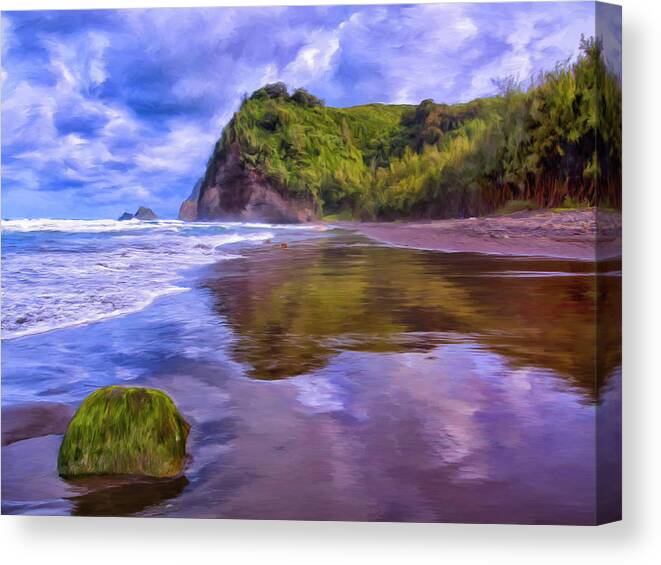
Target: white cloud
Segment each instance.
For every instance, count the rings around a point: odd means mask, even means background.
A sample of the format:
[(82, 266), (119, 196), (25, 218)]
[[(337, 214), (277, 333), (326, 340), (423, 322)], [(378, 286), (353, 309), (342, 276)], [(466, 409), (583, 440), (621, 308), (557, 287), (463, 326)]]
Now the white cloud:
[(144, 147), (141, 153), (135, 157), (135, 163), (145, 172), (165, 172), (180, 175), (194, 173), (190, 168), (194, 167), (199, 171), (197, 167), (200, 160), (208, 157), (209, 148), (215, 141), (218, 134), (201, 128), (197, 124), (182, 122), (170, 124), (168, 133), (159, 140), (157, 144)]
[[(113, 203), (124, 208), (124, 202), (145, 202), (158, 197), (145, 186), (155, 174), (164, 173), (174, 176), (199, 174), (219, 131), (218, 122), (211, 121), (206, 129), (181, 119), (171, 121), (164, 133), (153, 133), (124, 107), (89, 96), (88, 89), (103, 82), (108, 75), (103, 57), (108, 44), (107, 38), (98, 34), (90, 34), (85, 38), (91, 50), (78, 58), (75, 45), (62, 45), (50, 37), (45, 43), (49, 54), (48, 66), (55, 78), (54, 85), (34, 84), (28, 80), (21, 81), (3, 95), (3, 154), (11, 153), (11, 159), (3, 163), (3, 183), (5, 187), (23, 187), (22, 195), (33, 202), (37, 194), (44, 194), (44, 202), (52, 206), (57, 199), (46, 198), (47, 182), (57, 177), (61, 185), (56, 192), (70, 195), (67, 185), (75, 188), (80, 197), (102, 206)], [(93, 116), (105, 124), (98, 131), (88, 135), (76, 132), (62, 134), (55, 125), (58, 113), (74, 116)], [(13, 197), (8, 200), (6, 188), (2, 197), (12, 209), (24, 209)], [(54, 205), (53, 213), (61, 208)]]
[(471, 41), (478, 33), (478, 28), (465, 5), (451, 4), (430, 5), (408, 6), (402, 9), (401, 17), (394, 20), (390, 11), (384, 8), (366, 10), (353, 14), (341, 28), (340, 48), (350, 62), (367, 64), (371, 71), (367, 76), (359, 78), (356, 87), (374, 91), (370, 93), (379, 102), (416, 103), (424, 98), (433, 97), (441, 100), (446, 98), (462, 75), (462, 56)]
[(473, 69), (469, 86), (461, 92), (461, 98), (467, 100), (478, 97), (494, 94), (494, 79), (513, 77), (518, 81), (523, 82), (524, 86), (542, 70), (550, 70), (559, 62), (575, 59), (578, 54), (581, 34), (589, 35), (594, 32), (594, 6), (588, 3), (576, 4), (559, 4), (540, 4), (533, 9), (529, 6), (523, 9), (481, 22), (482, 31), (490, 31), (494, 39), (504, 42), (505, 48), (488, 62)]
[(314, 38), (300, 49), (295, 59), (286, 66), (282, 75), (283, 81), (295, 87), (308, 86), (316, 80), (328, 75), (333, 66), (333, 59), (340, 47), (340, 43), (337, 31), (328, 32), (320, 31), (314, 34)]

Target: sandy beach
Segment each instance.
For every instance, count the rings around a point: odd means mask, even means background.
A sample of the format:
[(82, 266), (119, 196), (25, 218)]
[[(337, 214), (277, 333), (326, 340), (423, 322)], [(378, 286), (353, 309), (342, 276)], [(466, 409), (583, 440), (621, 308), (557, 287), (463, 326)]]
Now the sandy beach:
[(501, 255), (561, 258), (590, 261), (614, 258), (621, 256), (621, 214), (589, 208), (588, 209), (555, 211), (546, 210), (518, 212), (510, 215), (462, 219), (382, 223), (340, 223), (341, 227), (353, 230), (380, 242), (402, 247), (449, 252), (470, 252)]

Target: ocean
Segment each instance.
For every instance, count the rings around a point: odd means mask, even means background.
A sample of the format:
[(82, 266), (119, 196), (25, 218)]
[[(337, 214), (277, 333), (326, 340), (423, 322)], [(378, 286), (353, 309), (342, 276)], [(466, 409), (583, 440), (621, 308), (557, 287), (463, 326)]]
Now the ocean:
[(4, 220), (3, 225), (2, 274), (3, 300), (2, 338), (9, 339), (90, 323), (143, 310), (159, 297), (191, 289), (185, 279), (196, 267), (238, 257), (242, 248), (273, 239), (279, 233), (292, 231), (297, 228), (265, 224), (209, 223), (188, 224), (174, 220), (151, 221), (73, 220)]
[[(2, 221), (2, 337), (9, 351), (21, 350), (25, 341), (12, 341), (43, 334), (39, 342), (57, 342), (63, 330), (94, 324), (143, 311), (156, 301), (175, 294), (190, 292), (195, 288), (194, 282), (206, 265), (240, 258), (243, 250), (269, 242), (278, 242), (280, 238), (295, 239), (305, 233), (320, 233), (317, 228), (251, 223), (204, 223), (188, 224), (175, 220), (142, 221), (28, 219)], [(3, 368), (3, 404), (18, 399), (40, 399), (45, 392), (28, 376), (25, 381), (16, 373), (16, 358), (11, 353)], [(72, 391), (63, 400), (78, 400), (85, 391)], [(15, 389), (14, 382), (24, 383)], [(75, 335), (85, 335), (84, 330)]]

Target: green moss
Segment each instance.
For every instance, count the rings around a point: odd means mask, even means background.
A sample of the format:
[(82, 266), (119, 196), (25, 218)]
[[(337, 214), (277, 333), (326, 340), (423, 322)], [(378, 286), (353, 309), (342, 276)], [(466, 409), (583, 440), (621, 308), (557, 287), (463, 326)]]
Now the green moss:
[(178, 475), (182, 470), (186, 456), (185, 446), (190, 426), (183, 418), (170, 398), (161, 391), (145, 388), (112, 386), (97, 390), (84, 400), (68, 426), (58, 455), (58, 471), (61, 476), (70, 478), (91, 475), (135, 475), (159, 477), (170, 477)]

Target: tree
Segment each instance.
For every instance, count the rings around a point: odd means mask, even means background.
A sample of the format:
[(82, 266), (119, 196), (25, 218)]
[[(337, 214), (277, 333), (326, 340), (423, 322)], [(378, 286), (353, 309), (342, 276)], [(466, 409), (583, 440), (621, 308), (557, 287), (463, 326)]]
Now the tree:
[(293, 101), (304, 106), (311, 107), (319, 107), (324, 106), (324, 101), (310, 93), (304, 88), (297, 88), (292, 95), (291, 98)]
[(267, 98), (276, 99), (288, 99), (289, 97), (286, 84), (282, 82), (277, 82), (275, 83), (268, 84), (254, 92), (251, 97), (253, 99)]

